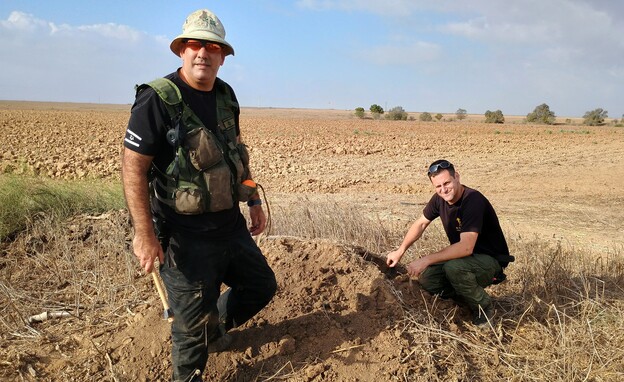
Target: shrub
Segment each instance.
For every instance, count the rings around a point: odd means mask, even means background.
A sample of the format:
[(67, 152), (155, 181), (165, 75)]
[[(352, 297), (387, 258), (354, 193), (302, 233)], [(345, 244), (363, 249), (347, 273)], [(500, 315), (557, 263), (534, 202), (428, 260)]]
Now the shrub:
[(383, 114), (384, 112), (383, 108), (380, 106), (376, 104), (372, 104), (369, 109), (372, 114)]
[(584, 119), (583, 125), (595, 126), (602, 125), (604, 121), (608, 116), (608, 112), (600, 108), (594, 109), (596, 110), (586, 112), (583, 117)]
[(456, 113), (455, 113), (458, 120), (462, 120), (466, 118), (467, 116), (467, 111), (465, 109), (461, 109), (461, 108), (457, 110)]
[(365, 114), (365, 109), (361, 107), (357, 107), (354, 112), (355, 116), (361, 119), (364, 118)]
[(432, 121), (433, 118), (432, 118), (431, 114), (427, 112), (422, 112), (419, 117), (420, 121)]
[(400, 106), (396, 106), (387, 112), (386, 117), (387, 119), (392, 120), (407, 120), (408, 115), (406, 111)]
[(443, 117), (443, 115), (441, 113), (437, 113), (435, 116), (435, 117), (439, 122)]
[(501, 124), (504, 123), (504, 116), (501, 110), (497, 110), (493, 112), (489, 110), (488, 109), (485, 113), (485, 122), (488, 123), (497, 123)]
[(555, 123), (555, 113), (550, 110), (548, 105), (544, 103), (536, 107), (532, 113), (527, 114), (527, 121), (530, 122), (541, 123), (549, 125)]

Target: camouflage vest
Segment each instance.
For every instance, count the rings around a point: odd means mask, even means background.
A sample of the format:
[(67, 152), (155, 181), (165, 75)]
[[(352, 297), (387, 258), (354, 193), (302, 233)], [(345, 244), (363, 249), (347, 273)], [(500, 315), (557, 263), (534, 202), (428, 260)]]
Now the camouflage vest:
[(164, 171), (152, 165), (153, 178), (150, 184), (151, 196), (168, 205), (180, 214), (193, 215), (230, 209), (239, 201), (247, 201), (257, 190), (241, 183), (250, 177), (248, 165), (249, 158), (246, 146), (237, 142), (235, 112), (239, 106), (232, 98), (229, 88), (223, 81), (217, 78), (214, 87), (216, 91), (218, 129), (213, 132), (204, 126), (201, 121), (182, 99), (179, 89), (171, 80), (159, 78), (149, 83), (139, 86), (137, 92), (146, 86), (153, 88), (162, 100), (172, 121), (172, 125), (167, 133), (167, 141), (174, 147), (175, 155), (173, 160)]

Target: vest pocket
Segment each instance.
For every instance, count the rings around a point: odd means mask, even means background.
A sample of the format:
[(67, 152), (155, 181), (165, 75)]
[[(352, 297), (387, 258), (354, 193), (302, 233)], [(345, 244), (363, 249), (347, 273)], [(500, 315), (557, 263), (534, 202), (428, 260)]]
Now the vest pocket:
[(213, 134), (204, 128), (196, 128), (188, 133), (186, 139), (189, 152), (189, 158), (193, 166), (200, 171), (207, 169), (215, 165), (223, 159), (223, 155), (221, 150), (216, 142)]
[(209, 211), (214, 212), (232, 208), (233, 204), (231, 172), (224, 160), (221, 163), (211, 168), (203, 173), (207, 188), (210, 196), (209, 207)]
[(180, 187), (175, 190), (174, 208), (176, 212), (180, 214), (191, 215), (200, 214), (205, 212), (205, 211), (201, 189), (194, 187)]

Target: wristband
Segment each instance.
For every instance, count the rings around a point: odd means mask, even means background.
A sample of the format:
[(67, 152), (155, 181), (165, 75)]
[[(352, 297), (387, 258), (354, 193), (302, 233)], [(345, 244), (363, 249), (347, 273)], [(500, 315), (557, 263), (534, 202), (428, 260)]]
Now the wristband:
[(260, 205), (262, 204), (262, 200), (260, 199), (254, 199), (247, 201), (247, 205), (250, 207)]

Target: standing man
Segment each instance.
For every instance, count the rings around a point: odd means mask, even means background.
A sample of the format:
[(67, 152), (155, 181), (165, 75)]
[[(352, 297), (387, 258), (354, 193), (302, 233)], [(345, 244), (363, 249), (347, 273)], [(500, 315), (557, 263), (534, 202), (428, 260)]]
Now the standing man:
[(428, 176), (434, 187), (435, 193), (425, 207), (422, 214), (409, 229), (399, 248), (387, 254), (387, 266), (395, 267), (408, 248), (419, 239), (433, 219), (440, 217), (450, 245), (437, 252), (422, 257), (408, 264), (407, 271), (411, 277), (418, 278), (422, 287), (430, 293), (465, 302), (473, 313), (473, 324), (480, 326), (487, 324), (494, 312), (490, 296), (483, 289), (489, 285), (503, 281), (505, 277), (503, 270), (514, 258), (510, 256), (508, 247), (496, 214), (490, 202), (478, 191), (461, 184), (459, 174), (451, 163), (445, 160), (439, 160), (432, 163), (428, 170)]
[[(182, 59), (182, 67), (167, 76), (137, 87), (137, 93), (125, 135), (122, 168), (124, 191), (134, 230), (133, 250), (145, 272), (152, 273), (155, 260), (159, 258), (161, 275), (167, 289), (169, 302), (175, 317), (171, 327), (173, 375), (173, 381), (200, 381), (209, 353), (225, 350), (232, 340), (226, 331), (245, 323), (270, 302), (277, 289), (275, 275), (251, 236), (262, 233), (267, 223), (261, 201), (251, 177), (248, 153), (240, 138), (239, 118), (240, 110), (233, 89), (216, 75), (226, 56), (235, 53), (232, 47), (225, 39), (225, 30), (219, 19), (210, 10), (198, 10), (188, 16), (183, 26), (183, 32), (170, 43), (171, 51)], [(245, 202), (249, 206), (250, 226), (249, 230), (238, 203)], [(220, 295), (222, 282), (230, 288)]]

